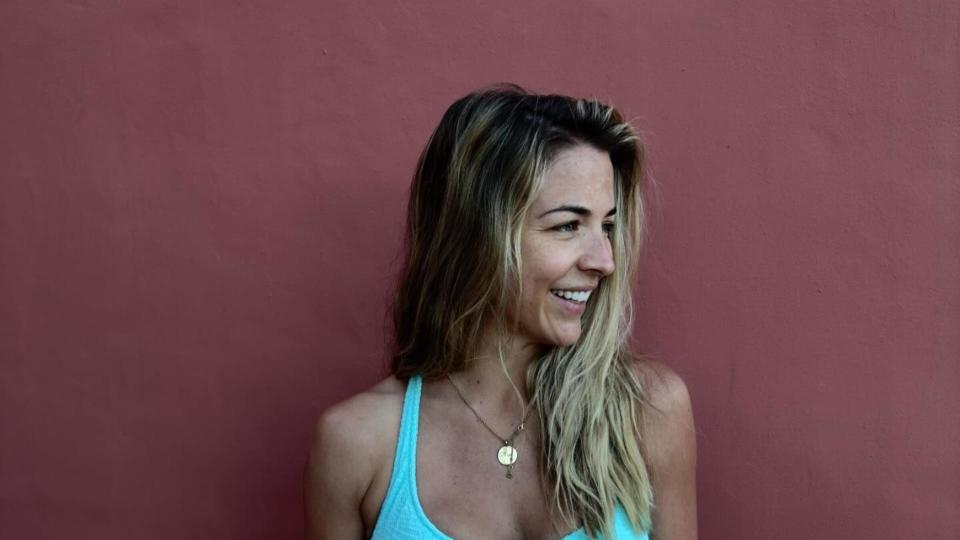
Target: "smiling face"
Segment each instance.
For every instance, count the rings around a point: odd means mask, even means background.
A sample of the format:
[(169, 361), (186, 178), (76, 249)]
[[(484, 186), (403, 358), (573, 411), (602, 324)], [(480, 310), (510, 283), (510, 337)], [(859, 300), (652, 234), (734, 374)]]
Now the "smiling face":
[(558, 346), (572, 345), (579, 339), (581, 332), (581, 317), (591, 294), (602, 279), (614, 271), (614, 263), (609, 235), (612, 231), (615, 207), (613, 166), (607, 153), (585, 144), (580, 144), (558, 151), (546, 172), (542, 189), (535, 199), (526, 217), (521, 242), (522, 276), (522, 291), (517, 319), (522, 339), (534, 343)]

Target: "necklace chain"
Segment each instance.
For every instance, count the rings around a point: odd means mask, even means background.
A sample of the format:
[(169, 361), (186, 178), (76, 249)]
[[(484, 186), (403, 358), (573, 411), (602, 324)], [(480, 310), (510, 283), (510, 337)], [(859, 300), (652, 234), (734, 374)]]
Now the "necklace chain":
[(512, 470), (517, 457), (517, 453), (516, 448), (513, 443), (514, 439), (525, 429), (525, 423), (530, 411), (529, 402), (524, 406), (524, 412), (521, 421), (513, 431), (509, 437), (503, 438), (489, 425), (469, 402), (465, 397), (460, 389), (449, 374), (446, 374), (447, 379), (453, 387), (460, 398), (486, 429), (498, 439), (503, 442), (503, 446), (498, 454), (498, 461), (507, 468), (506, 478), (512, 478)]

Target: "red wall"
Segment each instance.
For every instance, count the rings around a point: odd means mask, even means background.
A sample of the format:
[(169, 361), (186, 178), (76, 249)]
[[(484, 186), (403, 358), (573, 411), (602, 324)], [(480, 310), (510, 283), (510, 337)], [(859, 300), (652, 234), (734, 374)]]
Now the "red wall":
[(954, 1), (676, 2), (646, 2), (382, 2), (3, 2), (0, 17), (0, 538), (298, 538), (301, 534), (301, 469), (316, 411), (376, 381), (381, 366), (386, 299), (401, 233), (405, 191), (418, 152), (448, 103), (481, 84), (507, 79), (541, 90), (598, 96), (618, 104), (645, 132), (658, 189), (639, 299), (638, 339), (683, 375), (691, 390), (700, 432), (699, 506), (703, 539), (955, 539), (960, 537), (960, 87), (960, 4)]

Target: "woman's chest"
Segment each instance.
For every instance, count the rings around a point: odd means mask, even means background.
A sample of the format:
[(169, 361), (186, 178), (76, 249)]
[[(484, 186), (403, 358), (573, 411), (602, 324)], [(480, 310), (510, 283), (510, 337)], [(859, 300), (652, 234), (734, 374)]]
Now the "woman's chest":
[[(515, 539), (557, 539), (577, 528), (572, 521), (564, 522), (558, 512), (550, 512), (550, 493), (544, 486), (540, 470), (540, 443), (535, 431), (527, 429), (511, 442), (512, 451), (503, 451), (505, 444), (477, 422), (460, 421), (438, 414), (421, 418), (416, 457), (416, 482), (419, 501), (425, 514), (434, 525), (449, 536)], [(511, 455), (516, 457), (511, 466), (503, 465)]]

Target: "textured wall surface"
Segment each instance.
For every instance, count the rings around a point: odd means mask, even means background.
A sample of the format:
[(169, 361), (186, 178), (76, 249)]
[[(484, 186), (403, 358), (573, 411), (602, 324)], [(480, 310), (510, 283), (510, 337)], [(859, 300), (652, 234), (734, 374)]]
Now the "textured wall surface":
[(312, 421), (320, 409), (376, 381), (381, 374), (387, 294), (396, 264), (406, 187), (418, 152), (448, 103), (479, 85), (508, 79), (536, 89), (600, 97), (619, 105), (645, 133), (657, 188), (639, 295), (638, 342), (682, 374), (691, 390), (700, 431), (699, 495), (701, 536), (706, 539), (957, 539), (960, 533), (960, 4), (954, 1), (654, 2), (350, 2), (317, 2), (4, 2), (0, 8), (0, 538), (296, 538), (302, 535), (300, 481)]

